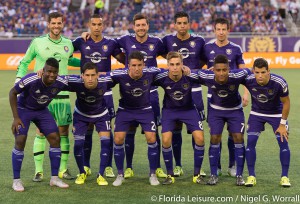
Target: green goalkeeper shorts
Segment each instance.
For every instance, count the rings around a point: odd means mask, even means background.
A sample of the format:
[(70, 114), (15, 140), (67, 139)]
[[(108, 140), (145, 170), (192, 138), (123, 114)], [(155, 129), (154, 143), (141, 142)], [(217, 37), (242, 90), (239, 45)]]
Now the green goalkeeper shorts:
[[(72, 123), (72, 115), (70, 101), (69, 97), (67, 98), (54, 98), (50, 104), (49, 103), (48, 108), (55, 120), (58, 126), (63, 126), (68, 125)], [(63, 95), (59, 95), (58, 97), (64, 97)]]

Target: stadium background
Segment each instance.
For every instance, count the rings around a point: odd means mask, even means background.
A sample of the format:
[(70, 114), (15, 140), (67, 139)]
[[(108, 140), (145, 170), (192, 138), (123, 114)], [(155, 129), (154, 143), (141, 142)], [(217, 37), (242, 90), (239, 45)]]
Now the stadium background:
[[(25, 193), (17, 194), (11, 189), (12, 177), (11, 160), (11, 150), (13, 146), (13, 137), (10, 130), (12, 118), (8, 100), (8, 93), (14, 82), (16, 67), (23, 56), (32, 38), (46, 32), (45, 21), (48, 12), (60, 8), (67, 15), (64, 34), (72, 38), (77, 37), (81, 32), (86, 30), (86, 18), (94, 8), (94, 1), (70, 1), (57, 0), (53, 1), (10, 0), (0, 2), (0, 127), (1, 131), (0, 138), (1, 163), (0, 168), (0, 203), (72, 203), (76, 202), (103, 203), (147, 203), (166, 202), (171, 203), (188, 202), (188, 198), (212, 197), (215, 201), (208, 200), (204, 203), (216, 203), (216, 198), (221, 198), (220, 203), (264, 203), (263, 196), (273, 203), (281, 201), (292, 204), (292, 200), (274, 200), (274, 196), (292, 196), (300, 203), (299, 191), (300, 187), (299, 169), (300, 165), (299, 139), (300, 131), (299, 126), (300, 94), (298, 90), (300, 71), (300, 55), (299, 20), (294, 21), (293, 16), (288, 13), (287, 1), (265, 0), (260, 1), (248, 0), (235, 1), (225, 0), (212, 1), (204, 0), (170, 0), (152, 1), (155, 7), (151, 9), (150, 1), (146, 0), (136, 3), (132, 1), (105, 1), (104, 8), (99, 10), (107, 22), (104, 34), (115, 37), (112, 33), (119, 35), (132, 31), (130, 24), (133, 14), (143, 10), (151, 17), (150, 26), (150, 32), (155, 35), (162, 36), (167, 33), (174, 33), (172, 22), (174, 12), (181, 9), (190, 12), (192, 27), (191, 32), (198, 33), (204, 36), (207, 42), (214, 37), (210, 27), (215, 15), (229, 17), (232, 23), (230, 39), (240, 45), (244, 51), (245, 62), (249, 67), (256, 57), (264, 57), (269, 60), (272, 71), (285, 77), (289, 84), (291, 101), (291, 112), (289, 117), (291, 158), (290, 178), (293, 186), (289, 189), (283, 189), (279, 187), (280, 169), (278, 154), (278, 146), (275, 141), (271, 128), (267, 126), (266, 131), (262, 134), (257, 147), (257, 178), (258, 184), (253, 188), (236, 187), (232, 178), (226, 176), (226, 170), (228, 155), (227, 149), (223, 148), (223, 158), (222, 162), (224, 174), (220, 179), (220, 183), (216, 187), (192, 185), (191, 179), (193, 162), (189, 159), (193, 156), (190, 136), (184, 134), (183, 155), (183, 163), (185, 175), (177, 179), (175, 184), (169, 187), (161, 186), (152, 188), (148, 183), (147, 175), (148, 169), (148, 162), (146, 158), (146, 147), (143, 135), (136, 135), (136, 148), (134, 159), (135, 177), (125, 182), (123, 186), (117, 189), (111, 185), (104, 188), (99, 187), (95, 182), (99, 159), (99, 141), (95, 134), (92, 161), (93, 175), (88, 178), (86, 185), (79, 186), (67, 181), (71, 185), (70, 189), (65, 190), (48, 187), (48, 179), (50, 174), (49, 167), (49, 159), (45, 156), (45, 180), (41, 183), (30, 182), (34, 173), (32, 153), (33, 136), (36, 131), (33, 124), (29, 133), (21, 175), (26, 189)], [(209, 168), (207, 155), (209, 143), (209, 131), (205, 122), (205, 135), (206, 149), (203, 167), (208, 174)], [(70, 157), (70, 167), (73, 174), (77, 174), (77, 168), (71, 152)], [(259, 12), (271, 19), (277, 19), (273, 22), (261, 19), (259, 23), (255, 17)], [(224, 3), (237, 2), (230, 6), (228, 11), (218, 10)], [(118, 95), (116, 86), (114, 90), (115, 101), (117, 106)], [(158, 63), (164, 66), (165, 60), (159, 57)], [(240, 12), (236, 21), (232, 14)], [(121, 66), (112, 58), (115, 67)], [(287, 31), (278, 31), (283, 25)], [(246, 119), (249, 111), (248, 106), (245, 110)], [(245, 165), (244, 176), (247, 177), (247, 169)], [(143, 7), (149, 3), (148, 10)], [(227, 141), (225, 133), (222, 140)], [(155, 9), (159, 14), (150, 12)], [(77, 69), (70, 73), (77, 74)], [(82, 2), (86, 2), (83, 8)], [(73, 102), (75, 97), (71, 95)]]

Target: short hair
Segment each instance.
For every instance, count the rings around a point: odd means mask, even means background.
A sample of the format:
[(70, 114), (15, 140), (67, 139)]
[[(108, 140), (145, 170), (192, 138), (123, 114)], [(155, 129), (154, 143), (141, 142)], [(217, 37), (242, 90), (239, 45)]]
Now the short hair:
[(216, 24), (226, 24), (227, 25), (227, 29), (231, 28), (230, 27), (230, 23), (228, 19), (224, 18), (217, 18), (214, 23), (214, 28), (216, 28)]
[(84, 74), (86, 70), (93, 70), (93, 68), (96, 72), (97, 74), (98, 72), (98, 68), (96, 64), (92, 62), (86, 62), (81, 68), (81, 70), (80, 70), (82, 74)]
[(228, 66), (229, 62), (227, 56), (223, 55), (224, 54), (220, 54), (216, 56), (214, 60), (214, 65), (219, 64), (227, 64)]
[(53, 12), (49, 14), (48, 16), (48, 20), (49, 24), (52, 18), (57, 18), (61, 17), (63, 21), (63, 14), (59, 12)]
[(128, 57), (128, 63), (129, 63), (131, 59), (136, 59), (140, 61), (143, 61), (144, 63), (144, 57), (145, 57), (143, 53), (139, 51), (134, 51), (130, 53)]
[(89, 20), (90, 22), (92, 18), (99, 18), (103, 19), (103, 17), (101, 15), (97, 14), (92, 14), (94, 15), (90, 16)]
[(182, 61), (183, 61), (183, 57), (182, 56), (179, 52), (172, 51), (168, 53), (166, 57), (166, 58), (169, 63), (169, 59), (170, 60), (173, 58), (178, 58)]
[(189, 13), (187, 13), (183, 11), (181, 11), (177, 12), (174, 16), (174, 20), (175, 24), (178, 18), (187, 17), (188, 21), (189, 22), (190, 22), (190, 18), (188, 14)]
[(253, 68), (254, 70), (256, 66), (256, 68), (261, 68), (266, 67), (266, 71), (267, 70), (269, 69), (268, 64), (268, 62), (263, 58), (259, 58), (255, 59), (255, 60), (253, 64)]
[(133, 22), (135, 25), (135, 21), (143, 19), (145, 19), (148, 25), (149, 25), (149, 20), (147, 16), (143, 14), (139, 13), (137, 14), (135, 14), (133, 18)]
[(45, 65), (46, 65), (59, 69), (59, 64), (58, 60), (52, 57), (51, 57), (46, 60)]

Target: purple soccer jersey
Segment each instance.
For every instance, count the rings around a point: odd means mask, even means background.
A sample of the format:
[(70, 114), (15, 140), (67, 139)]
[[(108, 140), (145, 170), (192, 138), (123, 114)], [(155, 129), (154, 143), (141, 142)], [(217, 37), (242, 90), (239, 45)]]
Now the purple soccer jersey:
[(240, 46), (231, 42), (230, 42), (226, 45), (222, 47), (219, 47), (216, 43), (214, 40), (213, 42), (209, 42), (205, 44), (204, 49), (205, 56), (206, 60), (205, 61), (207, 65), (208, 68), (212, 67), (214, 63), (214, 59), (217, 55), (221, 54), (226, 55), (229, 61), (229, 65), (230, 69), (237, 69), (239, 68), (239, 64), (245, 64), (243, 58), (243, 54), (242, 50)]
[(229, 72), (229, 76), (228, 81), (224, 84), (220, 84), (215, 81), (215, 76), (213, 72), (211, 71), (205, 70), (201, 70), (198, 72), (200, 79), (201, 84), (205, 85), (206, 86), (211, 90), (212, 96), (210, 100), (210, 107), (221, 110), (235, 110), (241, 108), (241, 97), (238, 91), (239, 87), (240, 84), (244, 83), (244, 82), (247, 77), (252, 72), (248, 69), (240, 69), (236, 70), (233, 70)]
[(141, 78), (137, 80), (131, 78), (128, 73), (128, 69), (119, 70), (115, 70), (111, 72), (111, 77), (113, 81), (115, 84), (119, 84), (120, 95), (121, 97), (119, 101), (119, 107), (127, 109), (136, 110), (147, 108), (151, 107), (150, 98), (150, 88), (155, 76), (156, 75), (161, 72), (161, 70), (157, 68), (152, 67), (150, 68), (144, 68), (143, 70), (143, 74)]
[(40, 110), (45, 109), (52, 100), (60, 91), (65, 89), (67, 86), (67, 81), (61, 77), (59, 75), (56, 80), (52, 85), (48, 86), (47, 86), (42, 82), (42, 78), (38, 77), (36, 73), (30, 73), (24, 77), (17, 83), (16, 83), (14, 87), (18, 94), (21, 94), (18, 98), (18, 108), (26, 108), (32, 110)]
[(145, 57), (144, 62), (145, 60), (145, 65), (148, 67), (157, 67), (157, 59), (156, 61), (157, 56), (161, 55), (165, 53), (163, 44), (161, 39), (160, 38), (150, 35), (149, 34), (147, 39), (145, 42), (141, 43), (136, 40), (136, 38), (135, 34), (131, 34), (129, 35), (125, 35), (118, 38), (116, 40), (119, 46), (125, 52), (126, 58), (126, 62), (125, 64), (127, 67), (128, 63), (128, 58), (129, 54), (133, 51), (139, 51), (143, 53)]
[(279, 97), (285, 97), (289, 95), (288, 85), (284, 78), (275, 74), (270, 74), (270, 79), (267, 85), (263, 86), (259, 85), (256, 81), (254, 74), (246, 78), (246, 80), (244, 84), (247, 88), (251, 94), (252, 104), (251, 110), (251, 114), (257, 114), (255, 115), (265, 116), (276, 117), (281, 117), (282, 111), (282, 103)]
[(183, 57), (183, 64), (191, 69), (201, 69), (200, 65), (200, 61), (205, 61), (204, 53), (204, 49), (205, 41), (203, 37), (195, 34), (191, 34), (189, 38), (185, 40), (181, 40), (175, 35), (177, 34), (171, 34), (166, 36), (162, 39), (165, 49), (166, 54), (171, 51), (175, 51), (180, 53)]
[(192, 99), (192, 83), (199, 83), (198, 76), (192, 72), (189, 76), (183, 76), (179, 81), (175, 82), (168, 76), (169, 72), (163, 72), (165, 73), (158, 74), (155, 78), (154, 84), (162, 87), (165, 91), (163, 103), (162, 118), (162, 133), (174, 130), (176, 126), (176, 122), (182, 122), (186, 124), (188, 130), (192, 132), (196, 130), (203, 130), (201, 120), (200, 122), (200, 117), (197, 111)]
[(81, 68), (86, 62), (92, 62), (96, 64), (99, 72), (107, 72), (111, 71), (111, 56), (116, 56), (122, 52), (117, 43), (114, 39), (112, 39), (105, 37), (99, 42), (95, 42), (92, 38), (89, 38), (86, 42), (80, 37), (78, 37), (72, 42), (74, 47), (74, 51), (75, 51), (79, 50), (81, 54), (81, 59), (80, 64)]
[(69, 77), (68, 78), (68, 91), (72, 92), (76, 92), (77, 98), (75, 104), (75, 112), (79, 113), (81, 115), (92, 118), (98, 117), (99, 113), (101, 115), (105, 110), (107, 113), (107, 108), (106, 103), (104, 99), (104, 95), (113, 85), (113, 83), (111, 77), (107, 76), (108, 77), (99, 77), (97, 87), (91, 90), (87, 89), (84, 85), (83, 79), (81, 77), (77, 76), (71, 76)]

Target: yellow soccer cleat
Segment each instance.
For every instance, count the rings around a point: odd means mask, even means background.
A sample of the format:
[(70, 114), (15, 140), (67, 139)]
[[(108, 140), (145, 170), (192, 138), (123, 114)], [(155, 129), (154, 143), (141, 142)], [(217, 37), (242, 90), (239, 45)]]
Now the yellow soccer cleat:
[(201, 176), (200, 174), (192, 177), (194, 178), (192, 179), (193, 183), (200, 184), (205, 184), (205, 182), (203, 178), (203, 176)]
[(174, 176), (177, 177), (184, 175), (183, 174), (183, 170), (181, 166), (176, 166), (173, 171), (174, 172)]
[(86, 179), (86, 176), (88, 176), (84, 173), (80, 173), (82, 174), (78, 174), (76, 179), (75, 182), (77, 184), (84, 184)]
[(245, 184), (246, 187), (252, 187), (256, 185), (256, 178), (253, 176), (249, 176), (248, 175), (247, 180)]
[(170, 175), (167, 175), (167, 177), (163, 183), (161, 184), (165, 185), (169, 185), (174, 183), (175, 182), (175, 178)]
[(205, 171), (201, 168), (200, 171), (200, 176), (205, 177), (206, 175)]
[(132, 169), (131, 168), (127, 168), (124, 173), (124, 178), (127, 179), (125, 178), (130, 178), (134, 176), (134, 173)]
[(105, 176), (109, 178), (114, 178), (115, 176), (113, 170), (113, 168), (108, 166), (108, 167), (105, 168)]
[(156, 171), (156, 176), (159, 178), (167, 178), (167, 176), (164, 172), (162, 168), (157, 168)]
[(100, 186), (104, 186), (108, 185), (108, 183), (104, 177), (99, 174), (97, 180), (98, 185)]
[(58, 175), (59, 178), (62, 179), (71, 180), (75, 179), (75, 177), (71, 175), (68, 169), (62, 171), (60, 171)]
[(91, 173), (91, 168), (87, 166), (84, 166), (84, 169), (86, 173), (86, 176), (90, 176), (92, 172)]
[(291, 185), (291, 184), (288, 177), (284, 176), (281, 178), (280, 184), (281, 186), (286, 187), (290, 187)]

